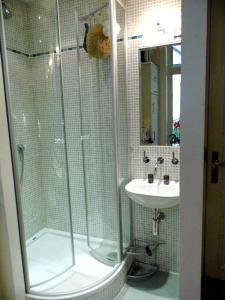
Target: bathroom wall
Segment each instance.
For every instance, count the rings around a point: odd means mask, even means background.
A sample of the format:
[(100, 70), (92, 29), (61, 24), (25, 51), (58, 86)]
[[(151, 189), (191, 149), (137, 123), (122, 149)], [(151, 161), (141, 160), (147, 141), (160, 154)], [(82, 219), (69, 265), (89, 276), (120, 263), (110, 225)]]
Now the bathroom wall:
[[(51, 219), (55, 220), (60, 216), (61, 229), (69, 230), (69, 221), (68, 194), (66, 173), (65, 150), (64, 143), (60, 143), (64, 138), (59, 67), (59, 62), (58, 57), (54, 54), (46, 54), (39, 57), (40, 51), (52, 50), (52, 45), (56, 46), (56, 27), (57, 23), (53, 21), (56, 17), (55, 1), (50, 1), (40, 8), (44, 14), (44, 20), (48, 22), (48, 26), (52, 25), (51, 39), (47, 48), (47, 43), (44, 39), (43, 26), (39, 18), (40, 14), (34, 9), (31, 14), (31, 4), (26, 5), (20, 1), (15, 1), (7, 0), (6, 3), (12, 11), (12, 18), (5, 21), (6, 41), (10, 86), (10, 111), (12, 120), (13, 134), (15, 141), (15, 153), (17, 154), (16, 145), (21, 144), (25, 145), (24, 158), (24, 175), (21, 184), (19, 184), (22, 213), (25, 234), (25, 238), (28, 239), (42, 229), (49, 226)], [(22, 167), (21, 161), (18, 155), (16, 155), (18, 179), (21, 173)], [(34, 37), (32, 32), (35, 21), (37, 19), (42, 26), (36, 26), (38, 29), (38, 34)], [(32, 5), (37, 5), (39, 10), (38, 1), (33, 1)], [(37, 52), (33, 52), (37, 44), (38, 45)], [(62, 207), (65, 212), (61, 216)], [(48, 211), (51, 211), (51, 216), (48, 215)]]
[(32, 77), (34, 97), (36, 118), (37, 118), (39, 130), (38, 131), (41, 147), (39, 163), (41, 167), (42, 185), (42, 196), (43, 200), (46, 205), (46, 227), (53, 228), (50, 224), (58, 222), (61, 226), (56, 229), (63, 229), (66, 231), (70, 231), (69, 198), (69, 191), (67, 167), (67, 160), (66, 153), (63, 108), (61, 89), (61, 83), (59, 63), (59, 57), (55, 54), (51, 54), (30, 58), (31, 62)]
[(19, 185), (23, 210), (22, 218), (25, 224), (25, 237), (28, 238), (46, 226), (46, 206), (42, 194), (42, 181), (40, 161), (41, 157), (40, 153), (41, 147), (40, 140), (38, 137), (38, 128), (36, 115), (33, 89), (32, 72), (30, 62), (28, 55), (29, 35), (27, 13), (26, 5), (17, 1), (8, 0), (6, 3), (13, 10), (13, 17), (5, 21), (6, 42), (8, 57), (8, 61), (9, 77), (11, 82), (10, 89), (10, 100), (9, 105), (11, 113), (12, 126), (14, 134), (13, 133), (15, 144), (14, 144), (16, 156), (18, 180), (22, 171), (22, 165), (16, 148), (18, 144), (23, 144), (25, 147), (24, 153), (25, 159), (23, 179)]
[[(140, 146), (139, 129), (139, 80), (138, 49), (140, 48), (175, 42), (173, 35), (180, 33), (181, 23), (181, 0), (164, 0), (156, 1), (142, 0), (138, 1), (132, 0), (127, 0), (127, 7), (128, 37), (128, 98), (128, 121), (129, 127), (130, 163), (130, 172), (131, 178), (146, 178), (148, 173), (152, 173), (158, 156), (162, 156), (165, 160), (163, 165), (159, 167), (158, 177), (162, 178), (163, 175), (168, 174), (171, 180), (179, 180), (179, 165), (175, 166), (171, 164), (172, 154), (173, 150), (179, 160), (179, 148), (166, 146)], [(136, 244), (144, 245), (151, 240), (160, 240), (165, 241), (165, 244), (160, 246), (157, 251), (157, 262), (162, 270), (179, 272), (179, 207), (162, 210), (165, 214), (165, 220), (161, 221), (160, 226), (160, 233), (158, 238), (154, 238), (152, 234), (152, 210), (133, 203), (133, 233)], [(150, 159), (150, 163), (145, 165), (142, 161), (144, 149)], [(158, 21), (168, 32), (164, 34), (156, 30)], [(150, 260), (148, 256), (141, 258), (141, 261), (150, 262), (154, 261), (154, 257)]]
[(29, 47), (29, 32), (28, 23), (27, 6), (21, 1), (6, 0), (5, 3), (13, 12), (13, 18), (12, 18), (5, 20), (5, 34), (7, 47), (14, 50), (22, 52), (27, 54)]

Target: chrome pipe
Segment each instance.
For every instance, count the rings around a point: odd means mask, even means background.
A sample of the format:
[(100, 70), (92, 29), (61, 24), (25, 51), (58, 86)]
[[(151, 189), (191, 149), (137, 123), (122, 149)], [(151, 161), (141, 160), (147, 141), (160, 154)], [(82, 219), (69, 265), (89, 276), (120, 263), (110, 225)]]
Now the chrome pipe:
[(158, 236), (159, 234), (159, 225), (158, 214), (159, 210), (155, 208), (154, 210), (153, 208), (153, 234), (154, 236)]

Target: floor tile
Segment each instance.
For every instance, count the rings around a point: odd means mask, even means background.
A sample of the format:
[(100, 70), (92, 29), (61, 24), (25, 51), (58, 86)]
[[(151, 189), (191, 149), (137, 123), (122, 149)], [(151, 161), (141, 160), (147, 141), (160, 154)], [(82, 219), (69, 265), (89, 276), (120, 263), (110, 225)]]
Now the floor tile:
[(149, 279), (138, 283), (127, 283), (116, 300), (164, 300), (168, 299), (173, 300), (179, 300), (179, 276), (175, 274), (172, 274), (164, 272), (158, 272), (156, 275)]

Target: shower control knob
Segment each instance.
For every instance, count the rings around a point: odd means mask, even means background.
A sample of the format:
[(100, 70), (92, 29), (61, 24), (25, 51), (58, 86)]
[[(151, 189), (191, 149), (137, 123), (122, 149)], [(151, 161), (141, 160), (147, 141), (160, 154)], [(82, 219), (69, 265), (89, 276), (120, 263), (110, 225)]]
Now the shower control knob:
[(150, 161), (149, 157), (147, 156), (146, 155), (146, 151), (144, 151), (143, 158), (143, 162), (145, 163), (149, 163)]
[(175, 154), (173, 151), (173, 156), (171, 161), (173, 165), (177, 165), (179, 162), (179, 161), (176, 157), (175, 159)]

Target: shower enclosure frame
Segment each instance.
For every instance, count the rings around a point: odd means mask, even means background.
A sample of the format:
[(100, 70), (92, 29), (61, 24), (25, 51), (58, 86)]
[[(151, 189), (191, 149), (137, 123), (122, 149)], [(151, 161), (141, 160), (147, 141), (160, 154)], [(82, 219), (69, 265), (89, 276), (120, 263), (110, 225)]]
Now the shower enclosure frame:
[[(117, 74), (117, 43), (116, 20), (116, 3), (118, 2), (124, 10), (125, 16), (126, 19), (126, 8), (120, 0), (108, 0), (110, 14), (111, 32), (112, 44), (111, 42), (112, 52), (111, 66), (112, 78), (112, 88), (113, 114), (113, 125), (115, 162), (116, 168), (115, 172), (116, 182), (116, 194), (117, 220), (118, 248), (117, 246), (118, 254), (118, 262), (120, 265), (125, 257), (123, 250), (122, 229), (122, 215), (121, 208), (120, 185), (119, 159), (118, 140), (118, 127), (119, 121), (117, 112), (118, 110), (118, 98), (117, 87), (118, 83)], [(14, 167), (12, 173), (15, 191), (16, 203), (19, 227), (19, 237), (22, 256), (22, 261), (21, 261), (24, 271), (26, 290), (29, 294), (30, 287), (26, 254), (26, 248), (23, 223), (21, 221), (22, 213), (21, 202), (18, 184), (18, 178), (16, 178), (18, 173), (14, 168), (16, 168), (15, 160), (15, 158), (12, 150), (13, 146), (12, 128), (10, 128), (10, 115), (7, 114), (8, 127), (10, 147), (11, 149), (11, 160)], [(2, 66), (4, 77), (5, 105), (8, 112), (7, 102), (10, 97), (9, 92), (9, 77), (7, 63), (6, 47), (4, 25), (3, 14), (1, 4), (0, 7), (0, 35)], [(59, 37), (60, 38), (60, 30), (58, 4), (58, 0), (56, 0), (57, 12), (57, 22)], [(61, 55), (60, 58), (60, 76), (62, 82), (62, 66)], [(125, 41), (125, 61), (127, 57), (127, 52), (126, 38)], [(126, 35), (126, 20), (125, 21), (125, 37)], [(118, 269), (118, 265), (114, 270), (114, 273)], [(60, 44), (61, 40), (59, 39), (59, 47), (61, 48)], [(62, 94), (62, 105), (64, 100)], [(130, 234), (130, 238), (132, 238), (131, 230)], [(70, 207), (70, 214), (71, 212), (71, 205)], [(127, 74), (127, 68), (126, 70), (126, 76)], [(104, 278), (105, 281), (108, 278)], [(88, 291), (91, 288), (87, 288)]]

